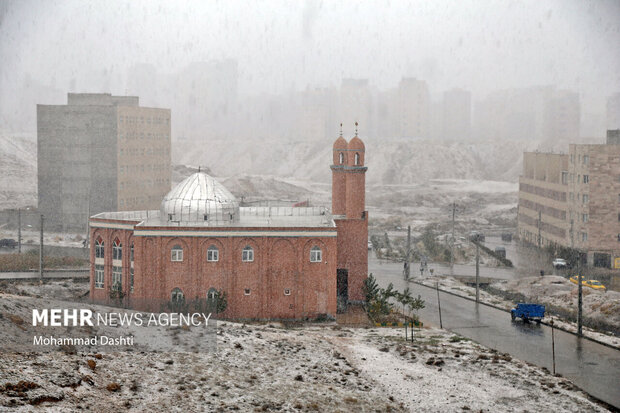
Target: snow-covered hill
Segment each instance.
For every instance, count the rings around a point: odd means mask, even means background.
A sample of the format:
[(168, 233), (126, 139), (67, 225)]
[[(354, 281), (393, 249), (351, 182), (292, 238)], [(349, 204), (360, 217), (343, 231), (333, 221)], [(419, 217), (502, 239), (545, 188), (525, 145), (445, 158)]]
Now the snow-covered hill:
[[(407, 184), (423, 182), (433, 179), (466, 179), (516, 182), (522, 167), (522, 151), (534, 148), (536, 143), (510, 142), (440, 142), (398, 139), (366, 143), (366, 150), (368, 171), (367, 182), (378, 184)], [(250, 144), (233, 144), (229, 141), (212, 141), (207, 145), (196, 145), (189, 149), (189, 142), (176, 147), (173, 156), (173, 162), (179, 164), (208, 166), (217, 176), (231, 176), (239, 173), (257, 175), (273, 175), (329, 183), (330, 179), (331, 142), (298, 142), (260, 141)]]

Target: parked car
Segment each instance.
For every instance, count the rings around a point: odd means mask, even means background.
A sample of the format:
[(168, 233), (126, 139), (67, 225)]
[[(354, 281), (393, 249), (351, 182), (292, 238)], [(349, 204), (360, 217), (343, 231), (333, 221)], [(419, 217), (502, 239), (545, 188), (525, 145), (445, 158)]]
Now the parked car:
[(497, 246), (494, 251), (496, 255), (501, 257), (502, 258), (506, 258), (506, 251), (505, 247), (501, 246)]
[(470, 241), (485, 242), (485, 236), (483, 233), (476, 231), (472, 231), (471, 233), (470, 231), (469, 237)]
[(560, 258), (557, 258), (553, 260), (552, 264), (555, 269), (563, 269), (570, 268), (569, 264), (564, 259)]
[(545, 312), (545, 306), (543, 305), (527, 303), (518, 303), (516, 307), (511, 310), (511, 318), (513, 321), (517, 318), (521, 318), (524, 322), (528, 322), (531, 320), (535, 321), (539, 324), (544, 316)]
[(371, 241), (369, 239), (368, 244), (368, 250), (372, 250), (373, 249), (373, 245)]
[(598, 290), (606, 291), (606, 288), (600, 281), (596, 280), (589, 280), (585, 281), (584, 284), (582, 284), (593, 289)]
[(501, 236), (502, 241), (507, 242), (511, 242), (512, 240), (512, 233), (502, 233)]
[(13, 239), (0, 239), (0, 247), (13, 248), (17, 247), (18, 243)]
[[(598, 290), (606, 291), (606, 287), (599, 281), (597, 280), (586, 280), (586, 279), (582, 277), (582, 286), (588, 287), (593, 289)], [(569, 281), (577, 285), (578, 285), (577, 275), (570, 277)]]

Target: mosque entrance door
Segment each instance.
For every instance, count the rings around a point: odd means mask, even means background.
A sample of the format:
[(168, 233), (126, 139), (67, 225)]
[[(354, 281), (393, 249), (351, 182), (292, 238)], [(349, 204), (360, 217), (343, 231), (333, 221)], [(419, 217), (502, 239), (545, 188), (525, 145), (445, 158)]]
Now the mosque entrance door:
[(342, 313), (346, 311), (348, 302), (348, 269), (337, 269), (337, 312)]

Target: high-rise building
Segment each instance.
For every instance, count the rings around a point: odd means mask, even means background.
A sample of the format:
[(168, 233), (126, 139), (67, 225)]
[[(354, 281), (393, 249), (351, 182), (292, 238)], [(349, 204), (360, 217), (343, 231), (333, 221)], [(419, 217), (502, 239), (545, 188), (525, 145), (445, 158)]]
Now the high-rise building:
[(470, 138), (471, 134), (471, 92), (460, 89), (453, 89), (448, 91), (444, 92), (442, 124), (443, 122), (443, 138), (454, 140), (466, 140)]
[(611, 268), (620, 268), (620, 130), (609, 130), (605, 144), (570, 144), (568, 155), (548, 153), (524, 153), (524, 172), (519, 181), (518, 233), (521, 239), (542, 246), (556, 244), (575, 249), (583, 254), (588, 265)]
[(368, 79), (342, 79), (340, 94), (340, 118), (345, 128), (345, 133), (350, 132), (350, 128), (357, 122), (361, 125), (362, 130), (366, 130), (370, 134), (374, 131), (372, 122), (373, 118), (373, 101), (371, 91), (369, 86)]
[(615, 130), (620, 129), (620, 92), (614, 94), (607, 99), (606, 112), (607, 130)]
[(559, 143), (563, 145), (580, 138), (581, 117), (580, 98), (577, 93), (564, 90), (557, 90), (552, 86), (539, 86), (528, 88), (501, 90), (491, 93), (483, 100), (477, 103), (475, 110), (475, 136), (486, 139), (529, 140), (545, 141), (552, 147)]
[(400, 136), (404, 137), (425, 138), (429, 138), (430, 124), (429, 120), (430, 108), (430, 95), (427, 82), (413, 78), (402, 78), (398, 86), (398, 104), (400, 116), (399, 122), (400, 128)]
[(38, 165), (38, 199), (39, 209), (46, 219), (46, 228), (65, 231), (86, 231), (89, 216), (101, 212), (156, 208), (162, 197), (170, 190), (171, 164), (170, 109), (140, 107), (138, 97), (128, 96), (113, 96), (109, 94), (78, 94), (68, 93), (67, 105), (37, 105)]

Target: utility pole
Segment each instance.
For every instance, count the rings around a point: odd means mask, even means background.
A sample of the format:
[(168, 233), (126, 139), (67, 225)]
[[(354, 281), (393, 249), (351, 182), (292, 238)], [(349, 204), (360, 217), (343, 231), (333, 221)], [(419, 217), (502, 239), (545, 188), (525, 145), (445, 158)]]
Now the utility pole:
[(412, 227), (408, 226), (407, 235), (406, 253), (405, 272), (405, 279), (408, 280), (410, 276), (411, 251), (410, 244), (411, 246), (411, 228)]
[(552, 357), (553, 375), (557, 374), (556, 373), (555, 356), (555, 351), (554, 332), (554, 323), (552, 318), (550, 321), (550, 324), (552, 332)]
[(476, 303), (479, 303), (479, 253), (479, 246), (478, 241), (475, 242), (476, 248)]
[(42, 213), (40, 216), (40, 238), (39, 259), (39, 277), (42, 281), (43, 275), (43, 250), (44, 246), (43, 235), (44, 227), (43, 229), (44, 221), (44, 216)]
[(18, 209), (18, 254), (21, 254), (22, 243), (21, 224), (21, 209)]
[(453, 202), (452, 209), (452, 234), (451, 243), (450, 270), (452, 276), (454, 273), (454, 254), (455, 232), (455, 220), (456, 204), (457, 203)]
[(441, 312), (440, 299), (438, 285), (438, 280), (436, 283), (436, 287), (438, 302), (439, 316), (440, 324), (440, 328), (443, 328), (442, 323), (442, 317)]
[(538, 216), (538, 238), (537, 242), (538, 244), (538, 248), (540, 249), (542, 245), (541, 228), (542, 213), (543, 212), (539, 211)]
[(578, 284), (578, 305), (577, 334), (580, 338), (582, 335), (582, 282), (583, 276), (582, 278), (581, 263), (581, 255), (578, 251), (578, 257), (577, 268), (578, 274), (577, 278)]

